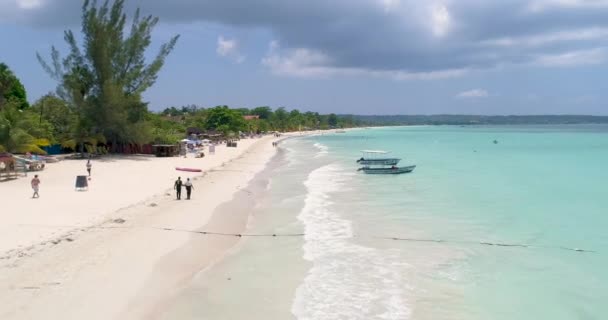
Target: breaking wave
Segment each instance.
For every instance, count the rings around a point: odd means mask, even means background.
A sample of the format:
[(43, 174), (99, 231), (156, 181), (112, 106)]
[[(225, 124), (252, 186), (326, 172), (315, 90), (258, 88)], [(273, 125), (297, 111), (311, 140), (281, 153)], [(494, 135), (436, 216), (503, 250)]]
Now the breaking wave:
[(409, 266), (399, 257), (398, 252), (367, 247), (352, 242), (353, 233), (352, 222), (341, 217), (339, 213), (332, 211), (332, 193), (343, 190), (349, 177), (349, 173), (341, 171), (339, 166), (331, 164), (317, 169), (310, 174), (305, 183), (308, 192), (305, 200), (305, 204), (298, 217), (305, 227), (304, 259), (312, 263), (312, 267), (297, 291), (292, 307), (292, 313), (299, 319), (407, 319), (410, 314), (406, 297), (409, 288), (403, 276)]

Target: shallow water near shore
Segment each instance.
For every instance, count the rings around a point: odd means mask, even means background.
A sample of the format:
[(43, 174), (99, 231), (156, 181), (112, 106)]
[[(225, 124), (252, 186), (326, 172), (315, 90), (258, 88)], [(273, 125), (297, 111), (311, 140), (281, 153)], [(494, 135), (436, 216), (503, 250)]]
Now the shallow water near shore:
[[(607, 199), (604, 184), (608, 177), (608, 126), (587, 126), (408, 127), (359, 130), (287, 140), (264, 173), (255, 178), (267, 181), (257, 192), (246, 234), (279, 236), (244, 237), (228, 256), (209, 269), (201, 272), (178, 297), (167, 318), (254, 319), (602, 319), (608, 312), (608, 274), (604, 271), (608, 266)], [(400, 165), (418, 165), (412, 174), (393, 176), (373, 176), (356, 173), (356, 161), (362, 149), (384, 149), (403, 159)]]

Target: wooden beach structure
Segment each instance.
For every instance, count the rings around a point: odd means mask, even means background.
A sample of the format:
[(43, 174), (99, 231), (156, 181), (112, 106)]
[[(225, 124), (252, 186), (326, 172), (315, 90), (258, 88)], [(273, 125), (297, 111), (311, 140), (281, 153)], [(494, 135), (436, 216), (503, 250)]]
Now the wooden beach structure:
[(11, 180), (18, 178), (17, 164), (15, 159), (12, 154), (6, 153), (0, 153), (0, 181)]
[(168, 144), (160, 144), (156, 145), (152, 145), (153, 153), (156, 157), (175, 157), (179, 155), (179, 151), (180, 151), (179, 145), (175, 144), (176, 145)]

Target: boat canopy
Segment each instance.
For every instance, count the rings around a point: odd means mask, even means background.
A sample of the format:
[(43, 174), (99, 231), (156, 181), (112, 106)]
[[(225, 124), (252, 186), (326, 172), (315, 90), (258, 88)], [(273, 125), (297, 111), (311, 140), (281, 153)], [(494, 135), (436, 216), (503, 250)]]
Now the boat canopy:
[(387, 154), (390, 152), (379, 150), (362, 150), (360, 151), (364, 153), (381, 154)]

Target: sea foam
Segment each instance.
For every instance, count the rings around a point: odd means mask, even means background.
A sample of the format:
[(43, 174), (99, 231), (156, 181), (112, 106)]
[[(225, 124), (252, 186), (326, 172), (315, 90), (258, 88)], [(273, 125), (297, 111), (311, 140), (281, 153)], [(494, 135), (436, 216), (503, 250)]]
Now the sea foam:
[(316, 142), (313, 146), (318, 149), (318, 151), (316, 155), (313, 157), (317, 158), (321, 157), (329, 153), (329, 147), (323, 144)]
[(349, 178), (352, 178), (352, 173), (345, 172), (336, 165), (328, 165), (313, 171), (304, 182), (308, 192), (305, 200), (305, 204), (298, 217), (305, 228), (304, 259), (312, 263), (312, 267), (297, 291), (292, 307), (292, 313), (299, 319), (407, 319), (411, 313), (407, 305), (406, 295), (409, 289), (403, 275), (408, 267), (399, 257), (396, 252), (363, 246), (353, 242), (353, 229), (352, 222), (342, 217), (336, 212), (332, 211), (332, 193), (338, 192), (344, 189)]

